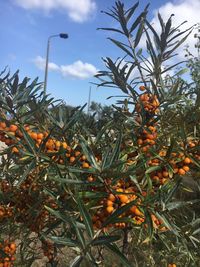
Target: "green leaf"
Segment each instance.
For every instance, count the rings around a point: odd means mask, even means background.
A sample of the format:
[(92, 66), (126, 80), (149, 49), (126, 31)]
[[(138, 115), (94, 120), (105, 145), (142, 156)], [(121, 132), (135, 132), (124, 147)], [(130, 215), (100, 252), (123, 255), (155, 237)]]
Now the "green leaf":
[(97, 246), (100, 245), (104, 245), (108, 243), (109, 243), (109, 244), (117, 241), (122, 237), (118, 235), (119, 236), (108, 236), (104, 235), (106, 236), (100, 236), (94, 239), (91, 243), (91, 245)]
[(172, 185), (172, 187), (171, 192), (170, 190), (167, 194), (167, 196), (165, 200), (165, 204), (167, 204), (172, 198), (177, 191), (179, 187), (182, 180), (182, 178), (179, 178), (176, 182), (175, 180), (175, 184)]
[(78, 256), (74, 259), (72, 263), (71, 262), (69, 267), (80, 267), (81, 262), (83, 261), (83, 256), (80, 255)]
[(183, 38), (170, 50), (166, 51), (163, 55), (164, 58), (168, 58), (181, 44), (185, 42), (185, 41), (191, 33), (192, 31), (193, 30), (189, 31), (189, 33)]
[(146, 209), (144, 209), (145, 217), (145, 221), (147, 224), (148, 236), (148, 240), (151, 241), (153, 237), (154, 230), (153, 223), (152, 221), (150, 212)]
[(113, 28), (97, 28), (97, 30), (103, 30), (112, 31), (123, 34), (123, 32), (121, 30)]
[(11, 88), (11, 91), (12, 95), (15, 95), (17, 91), (19, 81), (19, 77), (17, 72), (13, 83), (13, 84)]
[(156, 47), (161, 48), (161, 44), (160, 39), (157, 33), (150, 23), (146, 20), (146, 23), (147, 25), (153, 33), (154, 37), (155, 37)]
[(160, 213), (156, 212), (155, 211), (155, 215), (159, 218), (157, 219), (160, 219), (163, 223), (169, 230), (170, 231), (172, 231), (176, 236), (180, 237), (180, 235), (176, 229), (175, 228), (174, 226), (173, 228), (174, 224), (172, 227), (172, 225), (167, 219), (164, 215), (164, 214), (161, 215)]
[[(134, 13), (137, 8), (139, 4), (139, 0), (137, 3), (136, 1), (136, 4), (128, 10), (126, 11), (125, 16), (126, 14), (125, 20), (126, 18), (126, 23), (128, 23), (128, 22)], [(129, 32), (130, 34), (130, 31)]]
[(183, 207), (194, 204), (195, 203), (196, 203), (200, 202), (200, 200), (192, 200), (190, 201), (175, 201), (171, 202), (166, 205), (166, 209), (170, 210), (169, 211)]
[(64, 246), (71, 247), (78, 247), (79, 245), (80, 244), (76, 241), (69, 238), (61, 237), (53, 236), (48, 237), (54, 242), (57, 244), (66, 245)]
[(141, 20), (143, 20), (146, 16), (148, 11), (147, 10), (149, 5), (147, 5), (144, 11), (139, 15), (130, 28), (129, 33), (130, 35), (132, 33), (141, 22)]
[(79, 196), (78, 194), (77, 196), (77, 200), (78, 206), (80, 213), (83, 218), (84, 223), (86, 228), (86, 230), (90, 238), (93, 238), (94, 234), (93, 228), (93, 224), (91, 218), (91, 217), (86, 207)]
[(84, 154), (91, 165), (94, 169), (100, 170), (100, 168), (97, 163), (95, 157), (95, 156), (92, 151), (90, 147), (87, 142), (83, 136), (78, 137), (80, 138), (80, 144), (82, 148)]
[(31, 172), (34, 168), (35, 170), (36, 165), (35, 158), (28, 166), (27, 168), (19, 180), (18, 179), (17, 186), (19, 187)]
[(180, 76), (188, 72), (189, 71), (188, 68), (184, 68), (182, 69), (175, 74), (175, 75)]
[(105, 161), (103, 165), (102, 163), (103, 166), (102, 167), (106, 168), (110, 168), (113, 163), (117, 160), (119, 159), (120, 152), (120, 148), (122, 140), (122, 134), (120, 133), (116, 141), (115, 142), (114, 147), (110, 155), (110, 152), (108, 156), (107, 154), (106, 160), (107, 158), (106, 163)]
[(65, 215), (62, 213), (62, 214), (58, 211), (54, 210), (51, 208), (45, 205), (46, 206), (44, 206), (47, 211), (48, 211), (57, 218), (65, 222), (69, 223), (73, 222), (72, 221), (70, 217)]
[(118, 41), (111, 38), (107, 38), (111, 41), (117, 46), (124, 51), (132, 58), (133, 58), (133, 54), (125, 47), (125, 43), (124, 45), (123, 43)]
[(143, 22), (141, 22), (138, 30), (136, 36), (134, 44), (134, 48), (136, 48), (139, 43), (142, 36), (145, 24), (144, 20), (141, 21)]
[(151, 166), (153, 167), (149, 167), (145, 172), (145, 174), (148, 174), (160, 169), (161, 169), (161, 166)]
[(79, 192), (80, 197), (85, 198), (94, 199), (107, 197), (108, 195), (108, 193), (104, 192), (90, 192), (92, 191), (88, 192), (90, 191), (86, 192), (88, 191), (82, 191), (84, 192)]
[(32, 151), (35, 156), (36, 156), (36, 148), (35, 143), (31, 137), (25, 130), (23, 127), (20, 127), (21, 133), (22, 131), (23, 136), (29, 147)]

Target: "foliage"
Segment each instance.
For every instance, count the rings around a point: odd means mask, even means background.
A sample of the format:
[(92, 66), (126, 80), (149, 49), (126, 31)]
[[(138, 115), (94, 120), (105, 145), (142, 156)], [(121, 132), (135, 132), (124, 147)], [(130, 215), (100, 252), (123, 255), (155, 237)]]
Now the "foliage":
[[(167, 22), (158, 14), (161, 32), (157, 33), (147, 19), (148, 6), (135, 18), (138, 3), (128, 9), (119, 0), (110, 11), (105, 13), (118, 22), (120, 28), (102, 28), (120, 35), (123, 41), (108, 38), (125, 53), (125, 58), (114, 61), (108, 57), (104, 60), (108, 70), (98, 72), (99, 86), (115, 87), (122, 91), (124, 99), (117, 102), (118, 106), (107, 108), (93, 116), (86, 116), (83, 112), (84, 107), (71, 108), (43, 93), (42, 86), (36, 78), (32, 83), (27, 77), (20, 83), (17, 71), (13, 76), (2, 71), (0, 83), (0, 140), (7, 145), (1, 150), (0, 217), (1, 230), (0, 266), (29, 266), (38, 259), (46, 257), (46, 266), (61, 266), (62, 254), (68, 254), (66, 266), (166, 266), (170, 267), (181, 266), (199, 266), (199, 225), (198, 194), (196, 199), (191, 192), (188, 200), (178, 197), (184, 191), (192, 191), (183, 181), (193, 176), (199, 184), (200, 165), (199, 114), (198, 90), (191, 87), (180, 76), (183, 71), (177, 73), (172, 77), (165, 74), (179, 64), (179, 62), (163, 68), (163, 64), (174, 56), (177, 48), (183, 43), (191, 32), (192, 28), (182, 31), (172, 25), (172, 15)], [(138, 47), (144, 35), (146, 39), (147, 48), (144, 52)], [(93, 103), (93, 110), (103, 109), (98, 107)], [(137, 68), (137, 77), (131, 77)], [(16, 251), (17, 244), (16, 262), (13, 256)], [(192, 118), (191, 111), (196, 115)]]

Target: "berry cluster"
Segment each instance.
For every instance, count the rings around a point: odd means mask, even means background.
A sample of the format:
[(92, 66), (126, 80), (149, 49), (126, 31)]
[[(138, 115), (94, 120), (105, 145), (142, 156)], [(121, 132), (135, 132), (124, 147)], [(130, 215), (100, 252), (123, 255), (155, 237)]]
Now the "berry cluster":
[[(0, 267), (12, 267), (14, 266), (15, 256), (14, 256), (16, 252), (16, 244), (13, 242), (9, 242), (8, 240), (4, 240), (6, 241), (0, 242)], [(5, 253), (3, 254), (1, 253), (2, 250)], [(5, 256), (1, 256), (3, 255), (7, 255)]]

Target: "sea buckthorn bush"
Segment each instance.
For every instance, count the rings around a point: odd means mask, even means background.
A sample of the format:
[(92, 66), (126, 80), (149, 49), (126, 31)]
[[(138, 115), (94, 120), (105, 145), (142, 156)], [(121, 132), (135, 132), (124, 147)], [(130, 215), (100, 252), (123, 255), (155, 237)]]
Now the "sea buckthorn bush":
[[(198, 185), (200, 169), (199, 91), (180, 77), (183, 70), (176, 70), (177, 62), (172, 65), (166, 64), (193, 29), (192, 27), (182, 32), (173, 26), (172, 16), (165, 23), (159, 13), (158, 15), (161, 30), (158, 34), (148, 20), (148, 5), (140, 14), (136, 15), (138, 3), (127, 9), (121, 1), (117, 1), (112, 9), (105, 13), (118, 22), (117, 28), (101, 28), (119, 34), (119, 39), (108, 38), (126, 55), (123, 59), (114, 61), (110, 57), (105, 58), (106, 71), (101, 71), (96, 75), (98, 86), (110, 86), (122, 91), (122, 98), (113, 107), (116, 116), (108, 116), (99, 121), (86, 115), (82, 108), (71, 108), (43, 93), (42, 86), (37, 79), (31, 82), (29, 78), (19, 81), (18, 71), (12, 76), (5, 71), (1, 73), (0, 88), (0, 140), (2, 144), (0, 167), (1, 171), (0, 184), (0, 266), (32, 266), (39, 260), (39, 266), (169, 266), (199, 266), (199, 229), (198, 188), (193, 193), (194, 188), (184, 181), (192, 181)], [(146, 38), (146, 51), (140, 48), (140, 38)], [(173, 69), (176, 73), (171, 77), (167, 72)], [(191, 111), (196, 115), (191, 118)]]

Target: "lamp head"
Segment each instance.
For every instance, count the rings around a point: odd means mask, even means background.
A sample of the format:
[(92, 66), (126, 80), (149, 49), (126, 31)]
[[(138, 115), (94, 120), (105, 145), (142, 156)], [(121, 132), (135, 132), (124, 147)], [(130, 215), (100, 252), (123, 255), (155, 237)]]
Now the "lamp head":
[(60, 38), (67, 39), (68, 38), (68, 34), (66, 33), (61, 33), (59, 34)]

